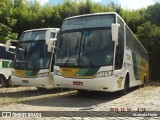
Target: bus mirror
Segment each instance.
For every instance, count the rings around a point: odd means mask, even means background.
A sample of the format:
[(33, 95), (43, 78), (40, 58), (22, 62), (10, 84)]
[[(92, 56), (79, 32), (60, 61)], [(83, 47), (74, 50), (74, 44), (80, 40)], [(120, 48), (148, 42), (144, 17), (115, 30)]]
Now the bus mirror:
[(49, 51), (47, 52), (52, 52), (53, 48), (54, 48), (55, 42), (57, 39), (55, 38), (51, 38), (51, 30), (47, 30), (45, 38), (46, 40), (46, 45), (48, 46), (47, 50)]
[(112, 24), (112, 29), (111, 27), (112, 31), (112, 41), (116, 41), (114, 42), (118, 43), (118, 31), (120, 24)]
[(16, 47), (18, 43), (18, 40), (7, 40), (6, 43), (6, 51), (12, 53), (14, 52), (12, 51), (10, 51), (10, 46)]
[(51, 30), (47, 30), (45, 38), (46, 40), (46, 45), (50, 45), (51, 44), (50, 39), (51, 34)]
[(48, 52), (52, 52), (55, 47), (55, 44), (57, 40), (56, 38), (54, 38), (50, 39), (49, 43), (50, 42), (47, 46), (48, 46)]
[(52, 47), (48, 45), (47, 50), (49, 51), (47, 52), (52, 52)]

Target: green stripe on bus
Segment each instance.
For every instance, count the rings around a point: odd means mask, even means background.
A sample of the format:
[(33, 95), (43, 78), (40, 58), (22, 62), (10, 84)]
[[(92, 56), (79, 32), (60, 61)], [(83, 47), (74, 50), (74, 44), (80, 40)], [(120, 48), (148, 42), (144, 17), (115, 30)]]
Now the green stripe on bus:
[(27, 70), (25, 74), (25, 76), (37, 76), (37, 75), (39, 71), (40, 70)]
[(40, 70), (16, 70), (15, 73), (16, 71), (16, 76), (26, 78), (32, 78), (36, 77), (39, 71)]
[(9, 65), (10, 61), (2, 61), (2, 68), (9, 68)]
[(80, 68), (77, 74), (79, 74), (79, 76), (92, 76), (96, 74), (99, 69), (100, 68)]

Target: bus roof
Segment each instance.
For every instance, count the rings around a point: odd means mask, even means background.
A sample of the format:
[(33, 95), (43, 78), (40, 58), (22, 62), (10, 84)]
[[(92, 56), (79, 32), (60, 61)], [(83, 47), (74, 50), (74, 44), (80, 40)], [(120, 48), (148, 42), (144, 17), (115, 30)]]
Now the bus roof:
[(97, 13), (87, 14), (75, 16), (70, 17), (66, 18), (65, 19), (65, 20), (75, 18), (88, 16), (101, 15), (105, 15), (112, 14), (119, 15), (115, 12), (100, 12), (102, 13)]
[(25, 32), (38, 31), (45, 30), (58, 31), (61, 29), (57, 28), (40, 28), (38, 29), (33, 29), (23, 31)]

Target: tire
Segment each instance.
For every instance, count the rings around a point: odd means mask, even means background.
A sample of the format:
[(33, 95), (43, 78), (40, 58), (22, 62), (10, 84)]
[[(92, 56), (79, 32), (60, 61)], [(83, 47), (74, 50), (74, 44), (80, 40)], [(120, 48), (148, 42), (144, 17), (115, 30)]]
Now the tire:
[(125, 80), (124, 89), (120, 91), (121, 96), (122, 95), (126, 95), (128, 93), (129, 85), (129, 78), (126, 76)]
[(83, 95), (87, 93), (87, 90), (77, 90), (79, 95)]
[(147, 76), (144, 76), (144, 82), (142, 86), (145, 87), (146, 86), (148, 81), (147, 80)]
[(6, 82), (6, 87), (12, 87), (13, 85), (12, 81), (11, 80), (11, 75)]
[(47, 90), (47, 88), (39, 87), (37, 87), (37, 89), (40, 94), (44, 94)]
[(6, 87), (6, 78), (4, 76), (0, 75), (0, 88), (5, 87)]

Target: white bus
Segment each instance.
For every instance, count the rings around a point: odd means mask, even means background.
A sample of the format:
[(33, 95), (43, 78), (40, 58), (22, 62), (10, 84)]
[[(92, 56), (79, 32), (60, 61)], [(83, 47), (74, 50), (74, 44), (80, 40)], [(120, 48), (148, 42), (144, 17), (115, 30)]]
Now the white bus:
[[(53, 73), (54, 55), (54, 51), (52, 52), (48, 52), (52, 49), (51, 47), (46, 45), (47, 44), (54, 46), (55, 42), (57, 39), (57, 35), (59, 31), (59, 28), (43, 28), (39, 29), (35, 29), (24, 31), (21, 36), (17, 44), (16, 49), (14, 55), (15, 58), (13, 62), (13, 68), (11, 72), (11, 80), (14, 85), (31, 86), (36, 87), (40, 90), (42, 90), (44, 88), (49, 88), (54, 86), (53, 77)], [(7, 41), (7, 46), (9, 46), (12, 42), (16, 42), (14, 41)], [(49, 39), (48, 41), (46, 40)], [(50, 43), (45, 43), (48, 42)]]
[[(10, 66), (11, 68), (11, 63), (14, 58), (13, 54), (6, 52), (5, 48), (7, 46), (5, 45), (0, 43), (0, 88), (3, 87), (8, 87), (12, 86), (12, 84), (10, 80), (11, 72), (11, 70)], [(10, 48), (11, 52), (12, 51), (15, 49), (12, 45)]]
[(106, 13), (99, 13), (83, 15), (76, 16), (67, 18), (64, 20), (57, 39), (55, 62), (54, 71), (54, 82), (57, 87), (71, 88), (76, 89), (80, 92), (87, 91), (85, 90), (105, 91), (109, 92), (122, 91), (120, 92), (126, 95), (128, 88), (144, 84), (148, 78), (148, 54), (146, 50), (138, 40), (121, 17), (117, 13), (113, 12), (108, 12)]

